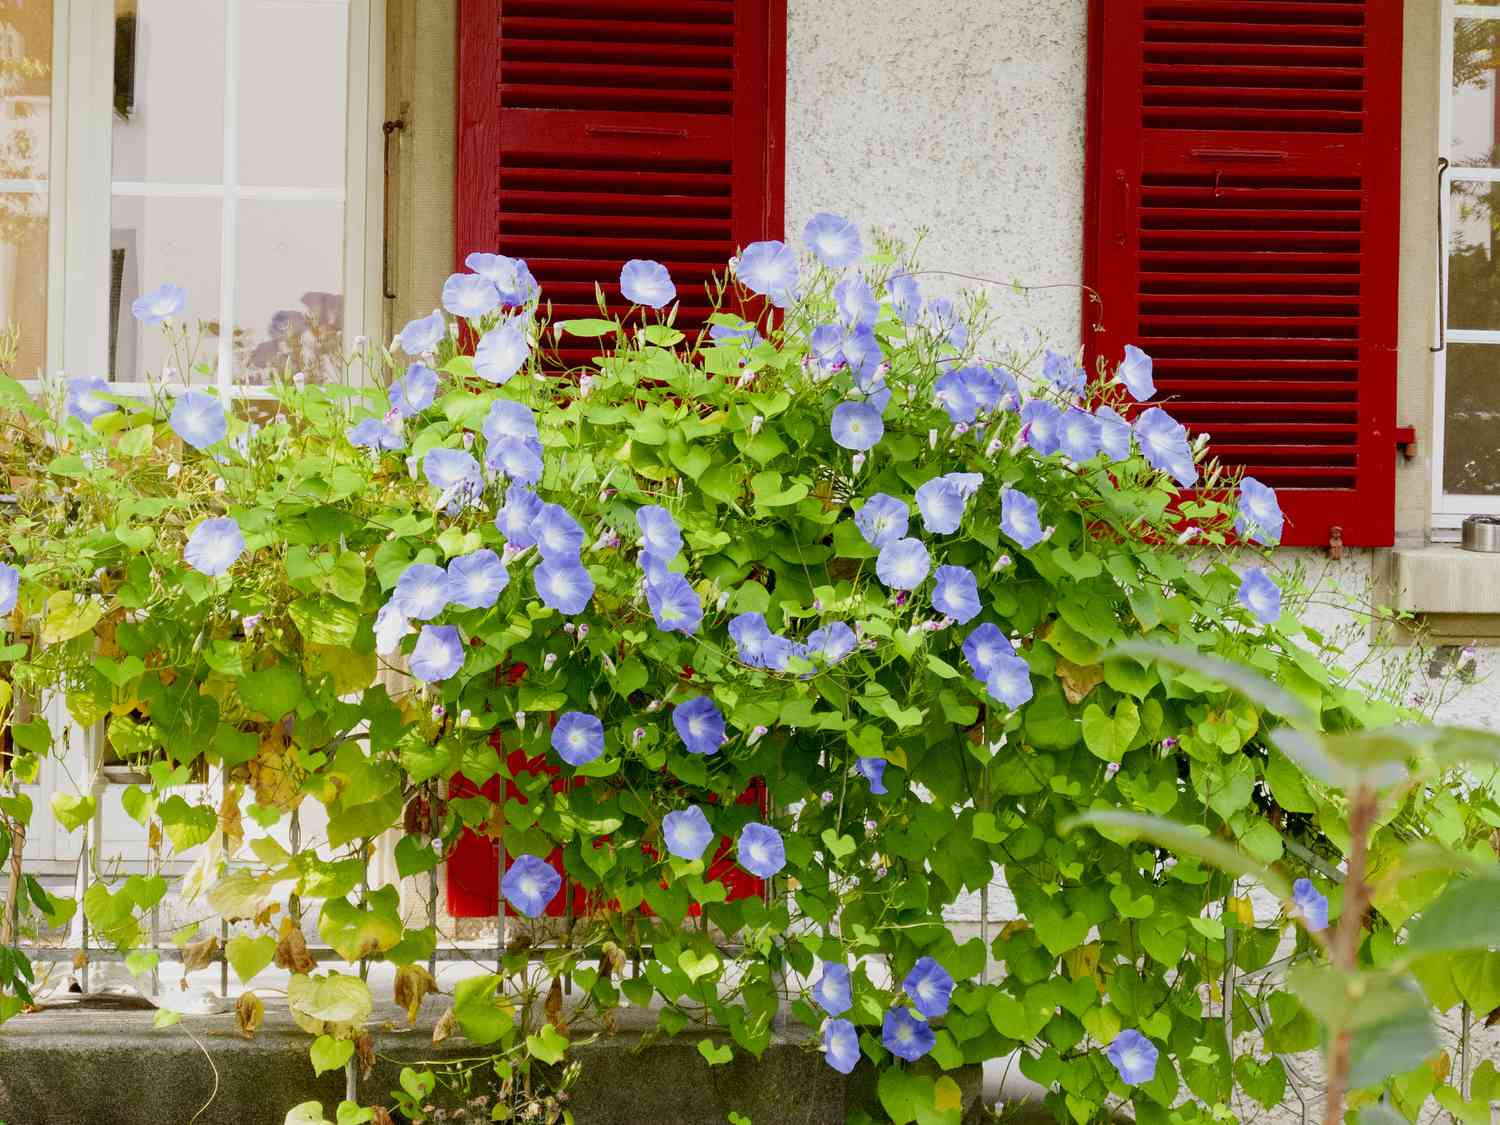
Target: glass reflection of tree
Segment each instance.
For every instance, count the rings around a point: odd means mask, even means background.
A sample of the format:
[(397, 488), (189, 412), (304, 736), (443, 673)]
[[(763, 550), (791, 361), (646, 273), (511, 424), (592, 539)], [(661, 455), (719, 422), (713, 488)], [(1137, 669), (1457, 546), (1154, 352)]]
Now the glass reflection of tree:
[[(0, 181), (46, 181), (50, 122), (50, 60), (51, 4), (28, 0), (0, 0)], [(14, 188), (0, 194), (0, 326), (21, 326), (17, 370), (26, 378), (39, 373), (43, 360), (47, 203), (46, 192)]]
[[(1481, 345), (1450, 345), (1448, 359), (1444, 480), (1447, 491), (1475, 494), (1500, 494), (1500, 354), (1500, 349)], [(1455, 178), (1452, 185), (1452, 230), (1449, 241), (1448, 323), (1453, 327), (1495, 329), (1500, 323), (1500, 184)], [(1453, 138), (1455, 150), (1461, 138), (1467, 151), (1455, 153), (1457, 165), (1500, 168), (1500, 91), (1495, 78), (1500, 65), (1500, 20), (1458, 20), (1454, 27), (1453, 91), (1486, 92), (1494, 99), (1489, 143), (1480, 149), (1471, 148), (1481, 139), (1466, 129)]]
[(253, 348), (245, 365), (248, 370), (247, 382), (268, 383), (275, 376), (302, 373), (309, 382), (334, 382), (342, 375), (345, 365), (342, 335), (343, 299), (341, 295), (323, 292), (309, 292), (302, 295), (302, 310), (280, 310), (271, 317), (266, 339)]

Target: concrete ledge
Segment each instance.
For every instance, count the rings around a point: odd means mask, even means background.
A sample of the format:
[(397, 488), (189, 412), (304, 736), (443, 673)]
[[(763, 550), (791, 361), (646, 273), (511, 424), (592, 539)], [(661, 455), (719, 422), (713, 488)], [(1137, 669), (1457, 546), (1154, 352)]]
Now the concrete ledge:
[(1500, 614), (1500, 555), (1467, 551), (1455, 546), (1434, 544), (1420, 548), (1398, 548), (1391, 552), (1391, 595), (1394, 608), (1427, 614), (1475, 615)]
[[(167, 1029), (153, 1029), (151, 1010), (98, 1010), (71, 1003), (20, 1016), (0, 1027), (0, 1121), (7, 1125), (226, 1125), (280, 1125), (288, 1108), (308, 1100), (319, 1099), (330, 1116), (345, 1092), (341, 1072), (315, 1077), (306, 1053), (310, 1038), (293, 1024), (280, 997), (267, 997), (267, 1018), (252, 1041), (238, 1036), (232, 1016), (193, 1017)], [(759, 1061), (738, 1051), (732, 1063), (710, 1068), (696, 1049), (702, 1032), (686, 1032), (677, 1039), (645, 1037), (655, 1013), (626, 1010), (619, 1034), (575, 1047), (571, 1055), (582, 1067), (568, 1103), (580, 1125), (723, 1125), (732, 1109), (761, 1125), (840, 1125), (854, 1106), (874, 1106), (873, 1070), (865, 1063), (847, 1079), (831, 1069), (803, 1035), (794, 1030), (775, 1037)], [(377, 1067), (359, 1086), (362, 1101), (388, 1104), (403, 1064), (481, 1057), (486, 1051), (458, 1038), (431, 1046), (432, 1024), (449, 1004), (431, 997), (415, 1028), (406, 1031), (405, 1013), (387, 1005), (375, 1012)], [(981, 1067), (954, 1072), (971, 1115), (980, 1099)]]

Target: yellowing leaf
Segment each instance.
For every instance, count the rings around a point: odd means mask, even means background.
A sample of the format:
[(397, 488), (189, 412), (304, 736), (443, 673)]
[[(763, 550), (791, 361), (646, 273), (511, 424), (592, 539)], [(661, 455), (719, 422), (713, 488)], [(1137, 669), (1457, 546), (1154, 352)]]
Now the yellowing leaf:
[(65, 829), (72, 831), (88, 823), (94, 815), (96, 804), (93, 797), (59, 792), (53, 794), (50, 801), (51, 808), (54, 816)]
[(103, 605), (91, 598), (80, 599), (68, 591), (57, 591), (50, 596), (45, 604), (43, 625), (40, 634), (41, 643), (45, 646), (63, 643), (88, 631), (99, 621), (103, 614)]
[(435, 980), (425, 967), (415, 965), (406, 965), (397, 970), (394, 985), (394, 1001), (407, 1010), (409, 1025), (415, 1023), (416, 1015), (426, 995), (439, 991)]
[(955, 1080), (949, 1076), (943, 1075), (936, 1081), (934, 1095), (934, 1109), (940, 1112), (945, 1112), (962, 1109), (963, 1103), (962, 1091)]

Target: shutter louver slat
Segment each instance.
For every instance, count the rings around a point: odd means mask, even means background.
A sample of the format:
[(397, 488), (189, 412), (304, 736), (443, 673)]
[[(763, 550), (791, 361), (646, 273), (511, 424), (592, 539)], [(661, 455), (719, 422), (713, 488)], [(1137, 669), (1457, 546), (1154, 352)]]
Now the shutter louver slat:
[(1335, 525), (1348, 545), (1387, 545), (1393, 537), (1396, 172), (1399, 161), (1400, 8), (1370, 0), (1106, 0), (1096, 8), (1089, 271), (1102, 299), (1102, 330), (1090, 342), (1091, 351), (1116, 363), (1126, 342), (1153, 354), (1160, 401), (1194, 433), (1209, 433), (1211, 454), (1284, 490), (1289, 544), (1326, 544)]

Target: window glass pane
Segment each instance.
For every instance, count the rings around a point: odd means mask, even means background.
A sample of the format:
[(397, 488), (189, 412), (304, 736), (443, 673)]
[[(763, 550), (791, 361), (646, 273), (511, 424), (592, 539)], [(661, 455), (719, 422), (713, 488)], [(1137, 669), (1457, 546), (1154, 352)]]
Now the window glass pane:
[(115, 112), (112, 142), (113, 180), (210, 184), (220, 183), (223, 161), (225, 33), (223, 4), (217, 0), (117, 0), (115, 67)]
[(1500, 329), (1500, 252), (1500, 232), (1496, 225), (1500, 220), (1500, 184), (1454, 179), (1449, 188), (1450, 213), (1448, 319), (1450, 327), (1460, 329)]
[(1444, 439), (1444, 490), (1449, 493), (1500, 495), (1500, 409), (1500, 345), (1450, 343), (1446, 350), (1446, 415)]
[(240, 0), (239, 78), (239, 130), (240, 182), (247, 185), (279, 185), (342, 191), (345, 183), (347, 73), (348, 65), (348, 8), (344, 0)]
[(24, 379), (39, 378), (45, 366), (48, 264), (48, 191), (51, 121), (53, 4), (48, 0), (29, 0), (25, 3), (0, 5), (0, 327), (17, 330), (17, 350), (11, 374)]
[[(112, 202), (110, 342), (111, 377), (122, 382), (141, 381), (170, 365), (197, 381), (213, 382), (213, 377), (190, 372), (194, 362), (206, 362), (213, 371), (220, 313), (220, 201), (216, 199), (126, 196), (116, 195)], [(189, 344), (202, 333), (195, 355), (171, 356), (162, 328), (138, 323), (130, 311), (134, 299), (166, 283), (182, 286), (188, 294), (185, 307), (175, 320), (188, 329)]]
[(1452, 128), (1450, 160), (1456, 166), (1496, 166), (1498, 137), (1496, 68), (1500, 63), (1500, 20), (1476, 19), (1458, 19), (1454, 25)]
[(343, 274), (343, 205), (326, 201), (240, 200), (237, 226), (238, 270), (236, 366), (247, 383), (266, 383), (273, 373), (302, 371), (310, 382), (339, 378), (342, 372)]

